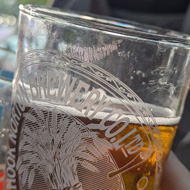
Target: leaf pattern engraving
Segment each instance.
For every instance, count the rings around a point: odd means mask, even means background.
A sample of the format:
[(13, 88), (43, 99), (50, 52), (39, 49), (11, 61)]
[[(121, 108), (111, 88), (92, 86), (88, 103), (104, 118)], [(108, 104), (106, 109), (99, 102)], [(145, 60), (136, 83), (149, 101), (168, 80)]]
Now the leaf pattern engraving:
[(31, 188), (34, 178), (35, 174), (35, 170), (33, 168), (30, 172), (28, 182), (29, 180), (29, 185), (28, 183), (29, 188)]
[(31, 189), (37, 172), (41, 174), (48, 185), (50, 189), (54, 189), (58, 190), (69, 189), (83, 190), (82, 184), (79, 180), (77, 172), (77, 167), (79, 166), (91, 172), (98, 173), (99, 169), (94, 165), (99, 160), (109, 156), (109, 149), (113, 149), (113, 145), (106, 140), (98, 137), (99, 133), (93, 131), (82, 123), (79, 120), (68, 114), (55, 108), (54, 109), (47, 107), (42, 109), (33, 103), (33, 107), (28, 112), (24, 114), (24, 125), (22, 129), (19, 148), (19, 155), (17, 161), (16, 169), (17, 169), (21, 179), (21, 183), (27, 188)]
[(85, 161), (80, 162), (79, 160), (79, 163), (80, 165), (88, 170), (89, 170), (93, 172), (99, 172), (99, 170), (92, 164), (86, 161)]

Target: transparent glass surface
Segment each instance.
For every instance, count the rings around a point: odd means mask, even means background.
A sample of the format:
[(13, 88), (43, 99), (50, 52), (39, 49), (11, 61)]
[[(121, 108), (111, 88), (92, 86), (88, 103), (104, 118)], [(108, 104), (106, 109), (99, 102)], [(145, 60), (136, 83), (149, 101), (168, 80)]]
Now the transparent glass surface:
[(97, 18), (93, 15), (82, 15), (48, 8), (29, 6), (20, 6), (20, 26), (17, 59), (17, 68), (14, 81), (12, 104), (12, 116), (9, 139), (9, 148), (7, 159), (6, 189), (24, 190), (29, 189), (60, 189), (97, 190), (101, 189), (108, 190), (130, 190), (134, 189), (141, 190), (158, 190), (163, 166), (170, 150), (182, 112), (190, 80), (190, 67), (189, 63), (190, 51), (190, 40), (189, 36), (171, 31), (164, 30), (135, 23), (105, 18)]

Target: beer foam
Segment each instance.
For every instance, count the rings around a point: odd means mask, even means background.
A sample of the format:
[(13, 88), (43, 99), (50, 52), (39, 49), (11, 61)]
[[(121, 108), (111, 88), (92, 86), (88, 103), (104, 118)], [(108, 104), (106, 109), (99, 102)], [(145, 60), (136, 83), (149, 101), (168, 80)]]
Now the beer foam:
[[(175, 111), (166, 107), (159, 106), (147, 103), (144, 102), (144, 105), (141, 104), (143, 103), (130, 101), (132, 103), (130, 106), (126, 100), (109, 96), (102, 90), (98, 89), (101, 93), (101, 97), (98, 99), (101, 99), (105, 94), (108, 98), (108, 100), (111, 100), (113, 104), (109, 107), (104, 108), (104, 110), (100, 112), (97, 112), (93, 118), (96, 119), (103, 119), (107, 116), (115, 109), (120, 109), (124, 111), (124, 115), (119, 118), (129, 117), (131, 123), (138, 124), (140, 123), (145, 124), (145, 122), (150, 121), (155, 121), (157, 125), (171, 125), (178, 124), (181, 118), (180, 116), (176, 117), (176, 115)], [(85, 109), (81, 112), (75, 108), (70, 106), (62, 105), (60, 105), (64, 103), (60, 102), (56, 102), (56, 100), (55, 99), (52, 103), (44, 102), (40, 101), (42, 100), (33, 100), (33, 103), (35, 103), (41, 107), (46, 106), (51, 107), (55, 106), (59, 109), (64, 111), (72, 115), (82, 117), (87, 117), (93, 114), (94, 111), (89, 111), (88, 115), (87, 116), (84, 114), (86, 110)], [(139, 107), (144, 107), (146, 106), (152, 115), (152, 117), (144, 117), (137, 115), (135, 115), (135, 116), (130, 113), (130, 109), (134, 108), (131, 106), (135, 106), (136, 111), (137, 110), (141, 108)], [(114, 121), (118, 119), (118, 114), (115, 114), (110, 117), (109, 118), (110, 121)], [(89, 92), (83, 95), (84, 100), (88, 94), (89, 96)], [(97, 102), (94, 106), (95, 106), (94, 109), (97, 105)], [(30, 92), (28, 89), (28, 94), (30, 94)], [(93, 96), (92, 98), (91, 96), (92, 100), (93, 102)], [(25, 106), (29, 106), (31, 105), (27, 105)], [(126, 108), (128, 107), (129, 109)]]
[[(123, 115), (119, 117), (120, 119), (126, 117), (130, 119), (130, 123), (139, 124), (139, 123), (144, 124), (146, 123), (144, 122), (153, 121), (157, 122), (152, 124), (163, 125), (173, 125), (178, 124), (181, 118), (182, 117), (169, 117), (169, 113), (172, 112), (172, 111), (167, 108), (159, 107), (161, 106), (156, 106), (154, 105), (152, 109), (157, 109), (157, 111), (161, 111), (166, 114), (165, 117), (156, 116), (150, 117), (135, 116), (128, 113), (123, 112), (125, 113)], [(71, 115), (78, 117), (87, 117), (94, 113), (93, 111), (89, 111), (89, 112), (87, 115), (87, 116), (84, 114), (86, 110), (85, 109), (81, 111), (69, 106), (63, 106), (59, 104), (60, 105), (53, 104), (57, 107), (56, 108)], [(108, 109), (107, 112), (97, 112), (93, 118), (94, 119), (103, 119), (111, 113), (111, 109), (108, 113)], [(51, 103), (38, 102), (34, 102), (38, 105), (43, 109), (44, 105), (46, 107), (53, 107)], [(108, 118), (109, 121), (114, 121), (118, 119), (118, 114), (115, 114)]]
[[(162, 117), (153, 117), (156, 122), (157, 125), (171, 125), (178, 124), (180, 120), (181, 117), (172, 117), (168, 118)], [(79, 111), (74, 108), (70, 107), (66, 107), (58, 106), (58, 107), (75, 116), (83, 117), (87, 117), (83, 114), (85, 111), (86, 110), (82, 110), (82, 112)], [(139, 116), (129, 115), (130, 114), (125, 114), (121, 116), (120, 119), (126, 117), (128, 117), (130, 119), (130, 123), (139, 124), (139, 122), (140, 120), (143, 125), (144, 123), (143, 119)], [(95, 116), (94, 118), (97, 119), (104, 119), (107, 115), (108, 117), (109, 113), (103, 112), (98, 112)], [(116, 114), (112, 116), (107, 120), (114, 121), (117, 119), (118, 119), (118, 115)], [(145, 117), (143, 118), (147, 121), (151, 120), (149, 119), (151, 118)], [(88, 114), (89, 116), (94, 113), (91, 111), (90, 110)]]
[[(153, 115), (153, 116), (160, 117), (175, 117), (175, 111), (170, 109), (170, 108), (160, 106), (151, 104), (146, 102), (135, 102), (131, 100), (130, 101), (131, 105), (129, 105), (129, 101), (126, 100), (118, 97), (114, 97), (107, 95), (105, 91), (101, 89), (99, 89), (97, 90), (101, 92), (100, 97), (99, 99), (103, 99), (101, 98), (105, 95), (108, 99), (112, 101), (115, 107), (116, 106), (123, 107), (123, 110), (125, 110), (128, 106), (129, 108), (134, 106), (137, 110), (141, 108), (139, 107), (143, 107), (146, 106), (150, 111)], [(84, 95), (83, 96), (84, 99), (91, 93), (89, 92)], [(93, 97), (90, 98), (93, 100)], [(125, 105), (127, 106), (124, 106)]]
[[(107, 92), (102, 89), (98, 88), (94, 90), (97, 92), (93, 92), (94, 89), (83, 94), (80, 98), (80, 102), (87, 100), (86, 104), (90, 104), (88, 103), (91, 102), (94, 104), (92, 106), (94, 110), (98, 107), (98, 105), (103, 99), (104, 103), (111, 101), (111, 104), (108, 103), (108, 106), (103, 109), (103, 112), (100, 112), (96, 114), (97, 119), (102, 119), (107, 115), (114, 109), (119, 109), (123, 110), (128, 117), (130, 117), (134, 124), (135, 123), (139, 123), (138, 119), (141, 116), (133, 116), (133, 112), (139, 112), (141, 115), (144, 110), (145, 112), (146, 110), (148, 116), (152, 114), (154, 118), (157, 118), (157, 123), (165, 123), (163, 124), (178, 123), (180, 119), (181, 118), (176, 118), (176, 111), (169, 108), (151, 104), (144, 102), (143, 103), (140, 99), (136, 101), (128, 100), (127, 98), (123, 98), (115, 96), (111, 96), (106, 93)], [(41, 100), (42, 101), (52, 102), (53, 104), (62, 105), (64, 104), (64, 100), (56, 97), (52, 99), (51, 100), (51, 96), (46, 97), (45, 92), (43, 89), (40, 93), (42, 97), (38, 97), (39, 99), (37, 104), (39, 104)], [(70, 102), (74, 102), (73, 97), (77, 99), (78, 93), (77, 95), (76, 89), (74, 92), (70, 92), (66, 99), (65, 105), (67, 109), (71, 109), (70, 106)], [(86, 117), (83, 113), (86, 111), (84, 110), (80, 113), (79, 113), (76, 108), (72, 109), (72, 114)], [(31, 96), (31, 90), (29, 85), (25, 84), (25, 91), (26, 89), (28, 95)], [(50, 94), (54, 94), (58, 89), (56, 88), (54, 89), (50, 89)], [(112, 117), (109, 119), (113, 120), (117, 119), (117, 116), (115, 115), (116, 118)], [(173, 117), (172, 121), (169, 121), (166, 118), (170, 118), (169, 120)], [(88, 114), (88, 115), (92, 115), (93, 111)], [(62, 97), (64, 99), (64, 93)], [(96, 101), (96, 99), (98, 95), (98, 99)]]

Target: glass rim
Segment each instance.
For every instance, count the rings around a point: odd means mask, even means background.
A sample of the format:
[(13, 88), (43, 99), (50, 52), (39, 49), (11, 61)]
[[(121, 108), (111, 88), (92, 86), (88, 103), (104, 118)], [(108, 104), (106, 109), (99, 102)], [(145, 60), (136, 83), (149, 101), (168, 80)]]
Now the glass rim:
[(52, 20), (58, 23), (64, 24), (64, 21), (67, 21), (77, 26), (85, 27), (91, 29), (95, 29), (103, 31), (117, 35), (121, 35), (121, 36), (134, 38), (157, 43), (161, 43), (181, 47), (179, 46), (190, 48), (190, 35), (182, 33), (177, 31), (165, 29), (155, 26), (145, 24), (141, 24), (137, 22), (122, 19), (118, 18), (102, 16), (103, 15), (97, 15), (89, 13), (82, 13), (74, 12), (67, 10), (42, 6), (27, 4), (29, 5), (22, 5), (22, 3), (19, 7), (20, 11), (27, 14), (35, 17), (39, 17), (48, 20)]

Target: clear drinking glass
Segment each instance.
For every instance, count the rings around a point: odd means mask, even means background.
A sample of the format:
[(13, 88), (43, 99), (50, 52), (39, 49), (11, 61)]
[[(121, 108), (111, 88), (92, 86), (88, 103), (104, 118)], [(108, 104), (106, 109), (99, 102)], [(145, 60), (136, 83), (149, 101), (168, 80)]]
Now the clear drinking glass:
[(166, 160), (172, 144), (182, 112), (190, 80), (190, 66), (189, 62), (190, 54), (190, 40), (189, 36), (173, 32), (129, 22), (100, 18), (47, 8), (27, 5), (20, 7), (20, 27), (17, 58), (17, 68), (13, 85), (12, 108), (12, 117), (9, 138), (9, 150), (7, 154), (6, 185), (5, 189), (14, 189), (21, 190), (34, 189), (69, 190), (73, 189), (82, 190), (144, 190), (158, 190), (163, 165)]

